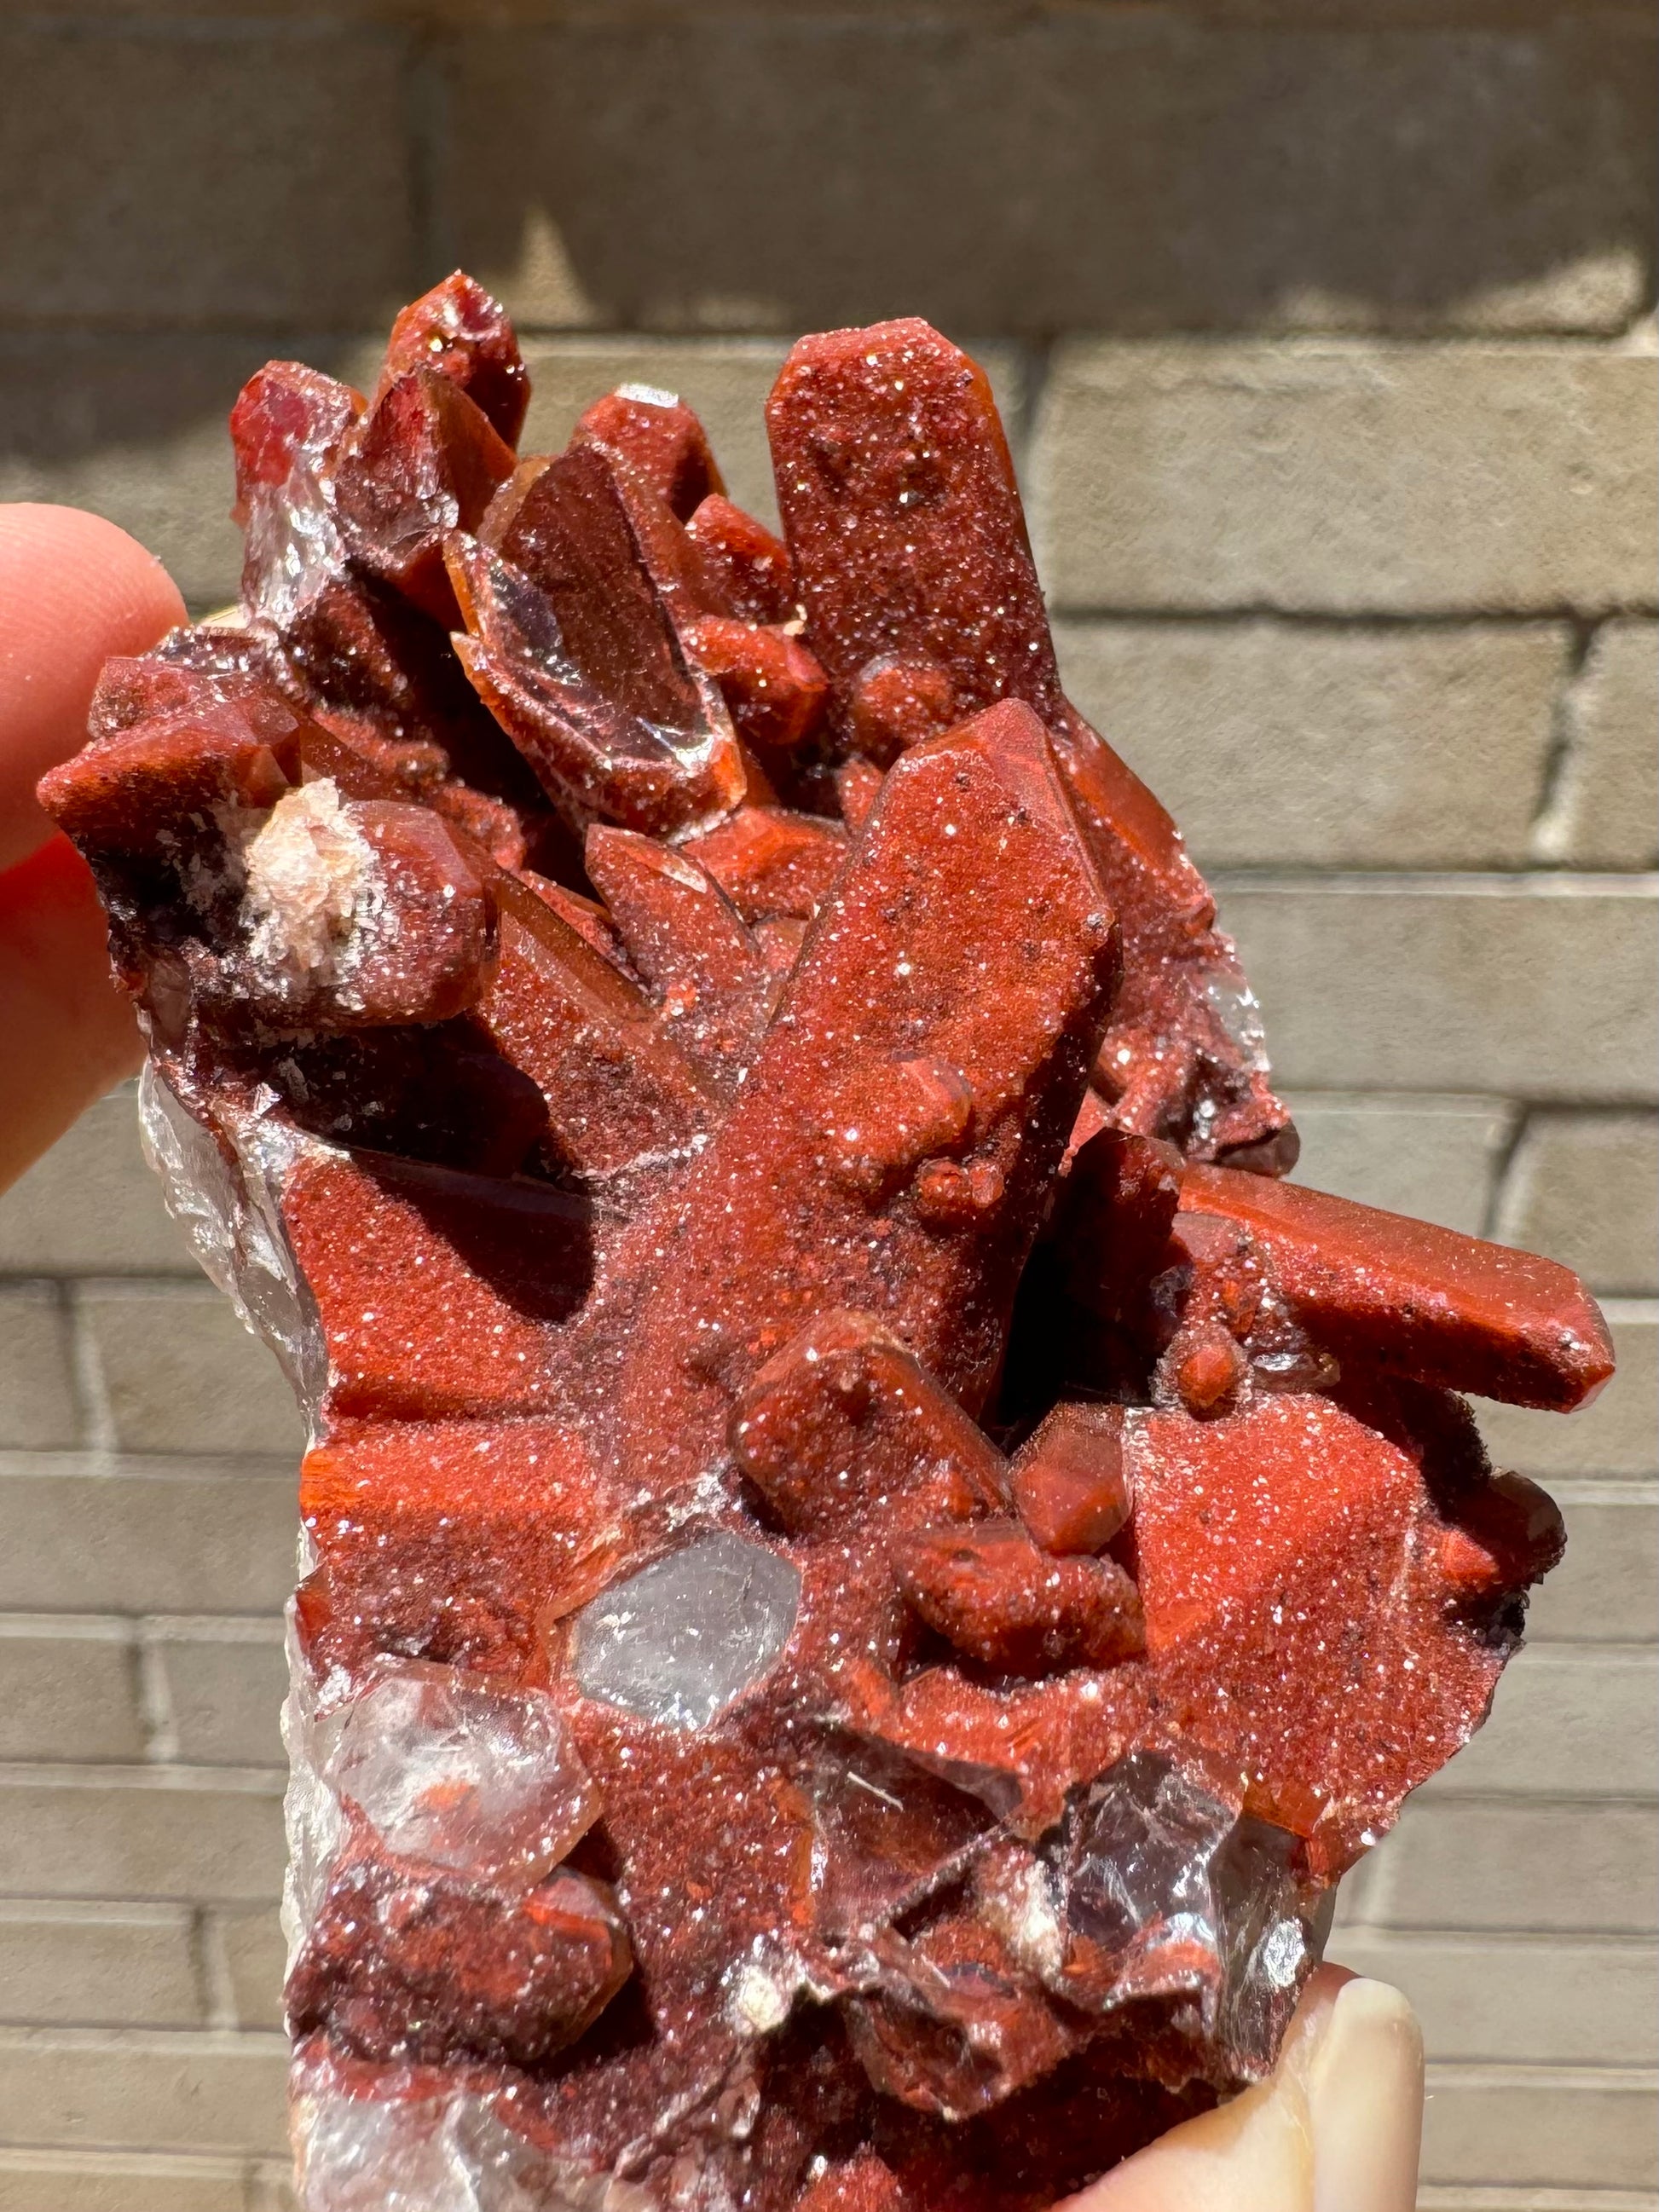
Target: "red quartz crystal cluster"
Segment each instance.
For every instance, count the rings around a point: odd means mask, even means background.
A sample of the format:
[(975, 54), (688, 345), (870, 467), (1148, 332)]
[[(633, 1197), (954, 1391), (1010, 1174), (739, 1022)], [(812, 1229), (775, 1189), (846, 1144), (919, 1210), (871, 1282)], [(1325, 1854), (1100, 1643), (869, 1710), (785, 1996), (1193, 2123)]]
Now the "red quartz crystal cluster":
[(1263, 2074), (1319, 1946), (1321, 1897), (1478, 1724), (1562, 1527), (1540, 1492), (1489, 1469), (1461, 1391), (1568, 1410), (1610, 1371), (1599, 1315), (1560, 1267), (1279, 1182), (1296, 1152), (1236, 955), (1165, 812), (1062, 695), (1006, 446), (983, 373), (919, 320), (806, 338), (790, 355), (767, 408), (783, 538), (730, 502), (698, 420), (670, 393), (626, 386), (589, 409), (563, 453), (518, 459), (528, 380), (501, 309), (459, 274), (400, 315), (372, 397), (286, 362), (253, 377), (232, 416), (246, 551), (243, 608), (105, 671), (85, 750), (41, 787), (103, 890), (116, 968), (147, 1024), (149, 1142), (205, 1263), (282, 1352), (313, 1419), (294, 1644), (290, 2016), (301, 2188), (312, 2212), (523, 2212), (538, 2206), (1019, 2212), (1077, 2187), (1174, 2121)]

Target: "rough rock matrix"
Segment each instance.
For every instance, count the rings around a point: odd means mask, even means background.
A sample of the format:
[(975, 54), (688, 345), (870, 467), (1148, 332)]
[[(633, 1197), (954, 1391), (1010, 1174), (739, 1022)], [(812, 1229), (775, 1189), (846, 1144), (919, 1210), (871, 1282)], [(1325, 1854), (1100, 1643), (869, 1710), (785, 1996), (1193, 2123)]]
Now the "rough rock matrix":
[(1024, 2212), (1266, 2071), (1318, 1948), (1322, 1898), (1479, 1723), (1562, 1528), (1547, 1498), (1487, 1465), (1461, 1391), (1569, 1410), (1611, 1370), (1600, 1316), (1560, 1267), (1278, 1182), (1296, 1155), (1248, 986), (1169, 817), (1063, 696), (1005, 440), (981, 370), (918, 320), (804, 339), (768, 405), (784, 539), (732, 505), (697, 419), (671, 394), (627, 386), (591, 407), (562, 454), (517, 457), (529, 386), (501, 309), (459, 273), (400, 315), (372, 397), (284, 362), (253, 377), (232, 416), (246, 551), (242, 611), (106, 668), (85, 748), (41, 793), (97, 873), (118, 972), (146, 1022), (148, 1143), (204, 1266), (283, 1358), (312, 1419), (292, 1639), (289, 1969), (296, 2153), (309, 2212), (528, 2212), (544, 2207)]

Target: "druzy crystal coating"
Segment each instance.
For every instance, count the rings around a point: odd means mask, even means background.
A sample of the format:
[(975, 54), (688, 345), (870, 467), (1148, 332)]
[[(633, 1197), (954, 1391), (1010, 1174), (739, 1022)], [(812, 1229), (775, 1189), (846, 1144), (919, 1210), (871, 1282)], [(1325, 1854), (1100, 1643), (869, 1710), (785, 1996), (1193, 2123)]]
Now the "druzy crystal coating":
[(1601, 1316), (1565, 1269), (1284, 1182), (1296, 1151), (1248, 983), (1168, 815), (1063, 695), (1005, 440), (980, 369), (920, 321), (804, 339), (768, 404), (783, 537), (732, 504), (697, 417), (672, 394), (635, 385), (595, 400), (561, 454), (519, 454), (529, 380), (501, 307), (459, 273), (404, 312), (372, 395), (283, 362), (252, 378), (232, 415), (246, 552), (242, 609), (106, 668), (84, 749), (41, 792), (97, 874), (116, 968), (147, 1028), (146, 1142), (204, 1266), (278, 1352), (311, 1419), (292, 1651), (289, 2002), (299, 2185), (308, 2212), (1032, 2212), (1271, 2068), (1339, 1878), (1480, 1723), (1562, 1525), (1540, 1491), (1489, 1468), (1462, 1391), (1569, 1411), (1611, 1370)]

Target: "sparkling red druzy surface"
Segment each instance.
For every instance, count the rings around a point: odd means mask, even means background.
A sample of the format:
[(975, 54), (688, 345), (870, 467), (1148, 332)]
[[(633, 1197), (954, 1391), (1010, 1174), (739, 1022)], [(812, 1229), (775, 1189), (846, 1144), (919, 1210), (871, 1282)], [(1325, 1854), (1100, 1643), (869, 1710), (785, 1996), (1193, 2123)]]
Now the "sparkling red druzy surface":
[(284, 362), (252, 379), (232, 417), (247, 548), (243, 613), (106, 671), (86, 750), (41, 787), (99, 876), (118, 973), (147, 1018), (149, 1140), (205, 1263), (279, 1349), (312, 1414), (291, 1705), (295, 2131), (307, 2204), (340, 2212), (394, 2185), (434, 2212), (590, 2200), (969, 2212), (1042, 2204), (1267, 2068), (1317, 1946), (1320, 1898), (1479, 1723), (1561, 1526), (1540, 1492), (1488, 1468), (1461, 1390), (1566, 1411), (1609, 1371), (1600, 1316), (1562, 1268), (1279, 1182), (1296, 1149), (1236, 955), (1164, 810), (1063, 696), (1006, 447), (983, 374), (919, 321), (804, 340), (768, 406), (783, 538), (732, 504), (697, 418), (672, 395), (628, 386), (590, 407), (563, 454), (518, 457), (529, 382), (501, 308), (459, 274), (401, 315), (372, 398)]

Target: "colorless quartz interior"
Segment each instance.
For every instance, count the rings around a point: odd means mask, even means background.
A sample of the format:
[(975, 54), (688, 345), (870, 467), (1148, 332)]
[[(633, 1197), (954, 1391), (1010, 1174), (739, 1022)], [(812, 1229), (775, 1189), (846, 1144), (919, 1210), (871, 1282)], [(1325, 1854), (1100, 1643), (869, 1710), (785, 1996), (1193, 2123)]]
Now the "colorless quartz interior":
[(793, 1564), (769, 1550), (721, 1530), (699, 1539), (605, 1591), (579, 1615), (575, 1639), (575, 1674), (585, 1693), (675, 1727), (690, 1729), (704, 1726), (767, 1670), (782, 1651), (793, 1627), (799, 1600), (800, 1577)]

